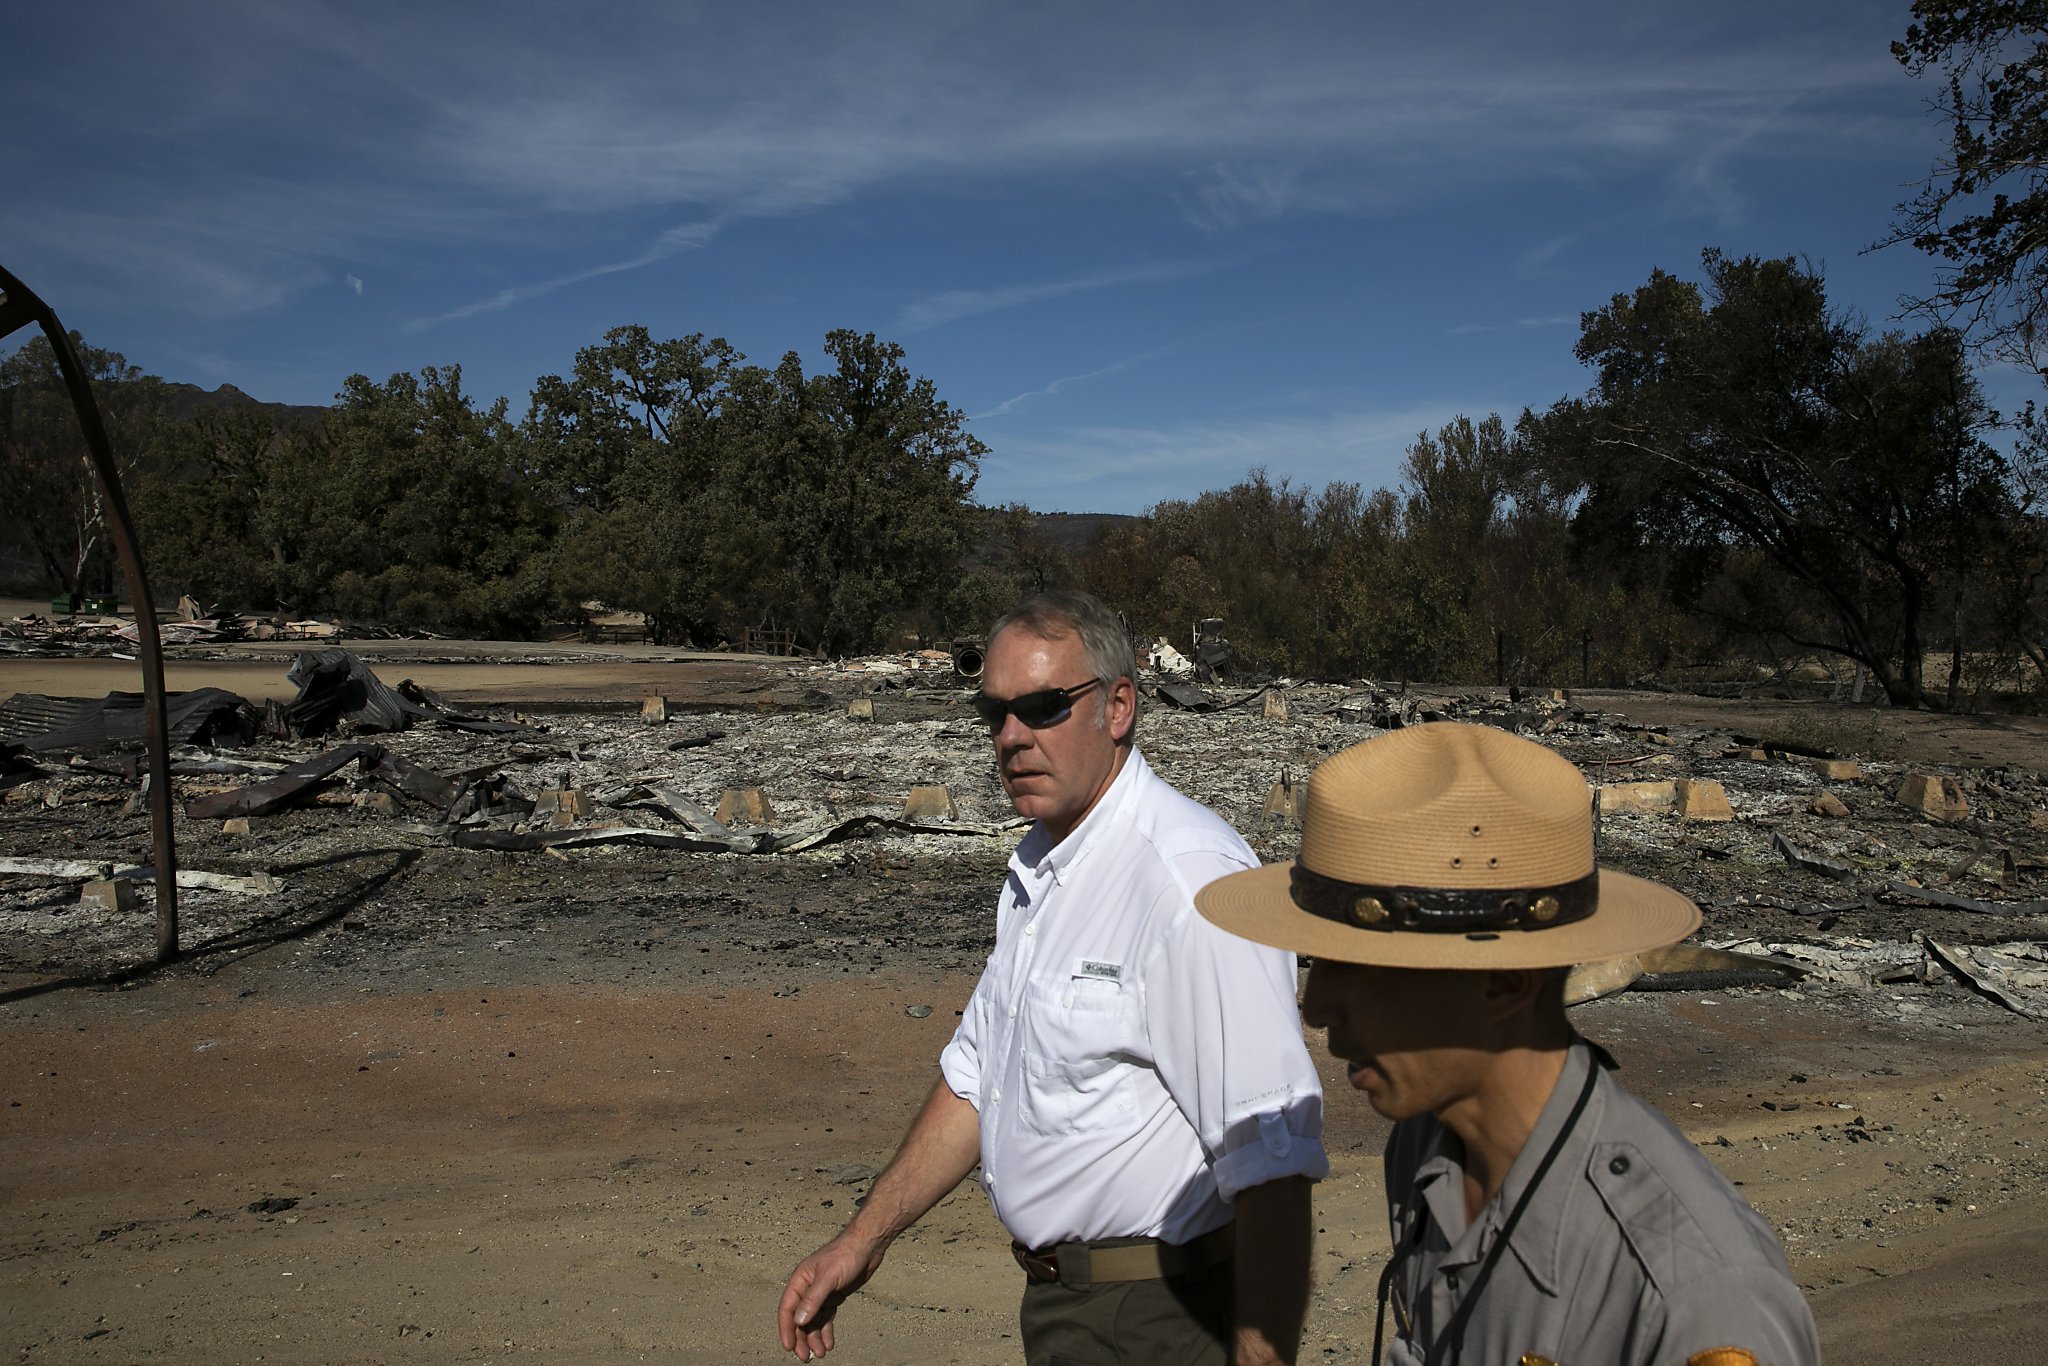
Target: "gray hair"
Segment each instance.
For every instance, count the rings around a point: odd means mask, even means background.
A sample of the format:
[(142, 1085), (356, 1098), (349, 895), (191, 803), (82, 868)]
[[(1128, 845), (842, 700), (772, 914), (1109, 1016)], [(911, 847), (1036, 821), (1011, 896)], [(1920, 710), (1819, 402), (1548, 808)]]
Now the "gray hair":
[(1076, 635), (1080, 641), (1092, 676), (1112, 685), (1119, 677), (1132, 679), (1135, 705), (1136, 685), (1134, 646), (1122, 619), (1099, 598), (1083, 591), (1060, 589), (1037, 593), (998, 619), (987, 633), (991, 645), (999, 634), (1012, 627), (1023, 629), (1041, 640), (1053, 641)]

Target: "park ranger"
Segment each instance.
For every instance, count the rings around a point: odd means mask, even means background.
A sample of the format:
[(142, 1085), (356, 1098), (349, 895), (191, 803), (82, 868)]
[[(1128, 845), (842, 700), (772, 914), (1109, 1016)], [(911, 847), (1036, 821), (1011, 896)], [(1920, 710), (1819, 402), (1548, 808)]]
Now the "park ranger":
[(1671, 1122), (1608, 1077), (1614, 1061), (1569, 1026), (1562, 1001), (1567, 968), (1676, 943), (1700, 925), (1698, 909), (1677, 891), (1594, 865), (1591, 792), (1574, 765), (1544, 747), (1493, 728), (1441, 722), (1388, 733), (1331, 757), (1312, 776), (1298, 860), (1218, 879), (1196, 897), (1208, 919), (1254, 941), (1314, 956), (1301, 1008), (1377, 1111), (1395, 1121), (1384, 1159), (1394, 1255), (1381, 1282), (1379, 1337), (1392, 1304), (1391, 1362), (1582, 1366), (1689, 1363), (1693, 1366), (1804, 1366), (1819, 1359), (1814, 1323), (1771, 1230)]

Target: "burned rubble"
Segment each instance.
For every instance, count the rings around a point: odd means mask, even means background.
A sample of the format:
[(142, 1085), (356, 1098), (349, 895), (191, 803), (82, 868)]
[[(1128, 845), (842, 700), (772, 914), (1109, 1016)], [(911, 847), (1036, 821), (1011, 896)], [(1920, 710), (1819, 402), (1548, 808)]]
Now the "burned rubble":
[[(489, 934), (607, 903), (710, 956), (746, 948), (765, 971), (781, 955), (856, 968), (920, 947), (971, 967), (986, 949), (988, 892), (1021, 827), (1004, 800), (951, 653), (938, 651), (834, 664), (786, 663), (764, 706), (700, 712), (655, 696), (636, 710), (466, 710), (402, 682), (392, 689), (345, 649), (304, 654), (291, 672), (301, 696), (280, 708), (188, 693), (172, 702), (186, 948), (221, 954), (328, 929), (343, 943), (390, 943), (430, 928)], [(1896, 1008), (1912, 993), (1968, 993), (2035, 1019), (2048, 1017), (2048, 899), (2043, 894), (2048, 785), (2022, 767), (1950, 771), (1709, 727), (1644, 728), (1550, 692), (1539, 696), (1287, 681), (1246, 688), (1148, 673), (1141, 745), (1169, 780), (1228, 817), (1269, 861), (1293, 856), (1301, 789), (1319, 760), (1383, 728), (1451, 718), (1518, 729), (1575, 761), (1595, 788), (1602, 860), (1683, 888), (1706, 913), (1691, 955), (1613, 966), (1579, 993), (1705, 984), (1878, 993)], [(143, 958), (148, 908), (106, 886), (148, 881), (148, 828), (123, 704), (14, 698), (0, 712), (0, 949), (8, 974), (104, 974)]]
[[(0, 622), (0, 656), (95, 656), (132, 657), (140, 631), (132, 616), (118, 613), (116, 599), (77, 597), (53, 600), (48, 613), (32, 612)], [(210, 612), (190, 597), (182, 597), (170, 619), (158, 622), (158, 634), (164, 646), (203, 647), (247, 641), (334, 641), (346, 638), (391, 638), (393, 633), (375, 624), (294, 618), (284, 615), (266, 617)]]

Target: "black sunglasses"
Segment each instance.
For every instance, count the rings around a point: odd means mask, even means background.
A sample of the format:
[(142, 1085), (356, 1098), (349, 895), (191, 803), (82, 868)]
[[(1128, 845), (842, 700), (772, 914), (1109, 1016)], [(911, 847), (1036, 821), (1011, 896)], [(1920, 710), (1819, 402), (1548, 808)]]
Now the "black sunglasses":
[(1007, 716), (1014, 716), (1026, 727), (1035, 730), (1059, 724), (1070, 715), (1075, 700), (1104, 680), (1090, 679), (1071, 688), (1053, 688), (1029, 693), (1010, 699), (999, 699), (978, 691), (971, 699), (974, 710), (984, 725), (993, 731), (1001, 728)]

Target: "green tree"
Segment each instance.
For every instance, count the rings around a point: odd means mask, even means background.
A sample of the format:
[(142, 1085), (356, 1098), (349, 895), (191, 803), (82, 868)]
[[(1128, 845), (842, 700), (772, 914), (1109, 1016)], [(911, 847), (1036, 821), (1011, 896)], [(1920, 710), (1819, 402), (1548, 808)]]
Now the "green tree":
[(901, 346), (847, 330), (835, 330), (824, 339), (831, 369), (805, 380), (797, 356), (787, 355), (768, 384), (745, 391), (754, 406), (742, 450), (745, 489), (764, 502), (794, 627), (831, 654), (880, 646), (921, 607), (939, 601), (969, 545), (969, 500), (986, 447), (966, 431), (964, 413), (939, 399), (930, 380), (909, 374)]
[(1300, 570), (1313, 610), (1312, 652), (1297, 665), (1303, 671), (1324, 677), (1385, 675), (1394, 671), (1388, 667), (1387, 609), (1397, 572), (1401, 526), (1400, 503), (1392, 491), (1381, 489), (1368, 493), (1354, 482), (1332, 481), (1315, 497), (1309, 511), (1310, 554)]
[(1274, 482), (1262, 467), (1228, 489), (1204, 493), (1192, 500), (1165, 500), (1149, 509), (1142, 519), (1108, 534), (1084, 560), (1084, 573), (1089, 586), (1125, 611), (1140, 638), (1164, 637), (1183, 651), (1191, 649), (1194, 623), (1207, 617), (1223, 618), (1236, 666), (1254, 669), (1288, 669), (1307, 653), (1313, 610), (1300, 585), (1309, 542), (1308, 495), (1283, 480)]
[(753, 534), (744, 514), (730, 507), (724, 467), (722, 410), (730, 390), (752, 372), (729, 343), (697, 334), (662, 341), (638, 325), (610, 329), (601, 343), (579, 350), (570, 377), (544, 376), (535, 383), (529, 415), (521, 425), (522, 464), (566, 516), (553, 585), (556, 610), (574, 615), (583, 601), (595, 599), (647, 613), (651, 638), (671, 644), (716, 636), (731, 606), (726, 593), (736, 574), (718, 569), (726, 544)]
[[(0, 360), (0, 525), (12, 543), (28, 550), (49, 584), (74, 593), (115, 591), (115, 574), (104, 495), (53, 347), (37, 334)], [(163, 411), (162, 385), (116, 352), (89, 346), (75, 331), (70, 338), (91, 385), (124, 486), (132, 481)]]
[(556, 510), (522, 468), (502, 400), (483, 410), (462, 390), (460, 368), (395, 375), (382, 384), (352, 375), (320, 422), (280, 430), (264, 414), (208, 413), (164, 430), (140, 521), (151, 557), (168, 579), (227, 607), (341, 613), (412, 629), (514, 638), (532, 633), (546, 617)]
[(1413, 599), (1401, 607), (1405, 643), (1395, 654), (1407, 672), (1442, 680), (1488, 680), (1503, 685), (1565, 680), (1580, 670), (1593, 613), (1570, 568), (1568, 496), (1546, 484), (1528, 456), (1522, 431), (1510, 432), (1497, 414), (1475, 423), (1463, 415), (1411, 444), (1403, 469), (1404, 500), (1396, 561), (1401, 571), (1392, 587)]
[(515, 463), (515, 448), (503, 398), (481, 411), (462, 389), (460, 366), (394, 375), (382, 385), (351, 375), (309, 453), (321, 474), (322, 507), (302, 498), (302, 517), (325, 531), (319, 549), (328, 567), (315, 582), (331, 582), (335, 610), (413, 628), (507, 636), (528, 633), (539, 623), (548, 600), (546, 551), (553, 529), (549, 510)]
[(288, 498), (294, 513), (301, 504), (293, 492), (298, 473), (292, 466), (293, 433), (279, 430), (268, 415), (259, 411), (204, 410), (184, 422), (166, 422), (159, 431), (154, 456), (143, 472), (134, 512), (152, 572), (167, 590), (191, 594), (201, 601), (231, 610), (269, 611), (294, 594), (283, 587), (304, 530), (276, 505)]
[(1948, 150), (1916, 196), (1901, 204), (1890, 236), (1880, 245), (1907, 242), (1941, 262), (1934, 290), (1916, 304), (1940, 323), (1963, 331), (1995, 354), (2048, 380), (2048, 0), (1916, 0), (1907, 32), (1890, 50), (1913, 77), (1938, 76), (1943, 90), (1931, 105), (1950, 125)]
[(912, 614), (922, 633), (932, 639), (978, 637), (995, 619), (1031, 593), (1077, 583), (1077, 570), (1072, 557), (1041, 528), (1039, 521), (1025, 504), (1013, 502), (999, 507), (972, 506), (968, 511), (967, 551), (957, 574), (933, 612), (920, 610)]
[(1705, 288), (1657, 271), (1646, 285), (1585, 316), (1576, 354), (1600, 376), (1590, 395), (1563, 401), (1528, 425), (1532, 454), (1553, 486), (1580, 496), (1578, 534), (1653, 552), (1686, 574), (1670, 584), (1681, 600), (1709, 606), (1700, 590), (1735, 547), (1747, 547), (1798, 591), (1749, 594), (1750, 603), (1796, 602), (1805, 609), (1759, 623), (1804, 647), (1838, 653), (1866, 664), (1896, 705), (1926, 705), (1922, 663), (1927, 617), (1958, 566), (1957, 550), (2009, 509), (2009, 466), (1979, 435), (1990, 419), (1954, 331), (1868, 338), (1859, 327), (1829, 311), (1821, 278), (1790, 260), (1729, 259), (1712, 250), (1704, 253)]
[(900, 348), (869, 335), (837, 330), (825, 338), (831, 369), (809, 377), (793, 352), (772, 369), (747, 365), (726, 343), (694, 336), (663, 343), (638, 327), (614, 329), (601, 345), (581, 352), (571, 378), (544, 377), (522, 432), (526, 463), (569, 515), (554, 582), (569, 602), (588, 595), (647, 612), (654, 638), (671, 641), (733, 639), (747, 626), (790, 629), (806, 644), (834, 652), (877, 647), (905, 625), (926, 629), (943, 611), (975, 529), (969, 499), (985, 447), (966, 432), (964, 415), (939, 400), (930, 381), (909, 374)]
[(633, 494), (646, 492), (645, 463), (676, 452), (702, 453), (705, 431), (716, 422), (722, 401), (744, 356), (722, 339), (705, 340), (701, 333), (657, 342), (643, 325), (611, 328), (601, 344), (579, 350), (570, 377), (542, 376), (534, 385), (529, 413), (522, 426), (534, 474), (565, 507), (608, 513)]
[(1493, 604), (1493, 553), (1499, 541), (1508, 500), (1508, 436), (1497, 414), (1477, 424), (1462, 415), (1443, 427), (1435, 437), (1424, 431), (1408, 449), (1402, 471), (1404, 496), (1398, 576), (1391, 587), (1406, 597), (1400, 615), (1410, 622), (1395, 653), (1402, 674), (1441, 680), (1471, 679), (1491, 675), (1489, 641), (1500, 628), (1486, 610)]
[(1162, 636), (1186, 651), (1194, 622), (1211, 616), (1223, 619), (1236, 665), (1249, 670), (1332, 675), (1379, 671), (1388, 657), (1385, 628), (1394, 575), (1391, 548), (1400, 522), (1396, 503), (1384, 490), (1368, 497), (1357, 484), (1338, 481), (1313, 494), (1257, 467), (1228, 489), (1158, 503), (1142, 517), (1107, 532), (1080, 564), (1083, 582), (1127, 613), (1140, 636)]

